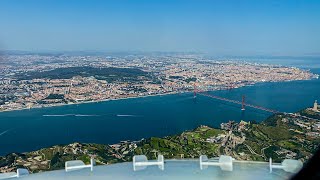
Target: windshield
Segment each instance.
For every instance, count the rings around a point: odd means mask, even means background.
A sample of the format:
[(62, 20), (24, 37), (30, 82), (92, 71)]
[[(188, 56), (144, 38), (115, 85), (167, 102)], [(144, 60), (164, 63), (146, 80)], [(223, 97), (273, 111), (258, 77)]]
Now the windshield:
[(72, 1), (2, 0), (0, 6), (0, 178), (19, 177), (41, 179), (46, 176), (58, 179), (69, 177), (76, 179), (117, 177), (121, 179), (185, 179), (208, 178), (231, 179), (236, 177), (246, 179), (264, 178), (269, 179), (289, 179), (303, 168), (318, 150), (320, 139), (320, 85), (319, 2), (315, 1), (199, 1), (191, 0), (155, 1), (133, 0), (117, 1), (113, 0), (103, 1)]

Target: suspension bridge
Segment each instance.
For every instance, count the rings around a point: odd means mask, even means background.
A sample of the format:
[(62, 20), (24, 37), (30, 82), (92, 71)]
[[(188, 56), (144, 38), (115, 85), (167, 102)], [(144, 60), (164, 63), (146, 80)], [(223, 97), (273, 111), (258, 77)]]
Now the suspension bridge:
[(260, 110), (272, 113), (280, 113), (280, 111), (275, 110), (267, 108), (260, 106), (249, 104), (245, 103), (245, 96), (242, 96), (242, 101), (233, 100), (221, 97), (215, 95), (209, 94), (205, 92), (200, 92), (196, 93), (198, 94), (209, 97), (215, 99), (223, 101), (232, 103), (241, 105), (241, 110), (245, 110), (246, 107), (249, 107)]
[(197, 95), (197, 94), (201, 95), (218, 100), (224, 101), (227, 102), (236, 104), (241, 105), (241, 110), (243, 110), (244, 111), (246, 107), (248, 107), (275, 114), (279, 113), (283, 113), (289, 115), (293, 117), (300, 117), (309, 120), (315, 120), (319, 121), (320, 120), (316, 119), (301, 115), (293, 113), (280, 112), (280, 111), (264, 107), (256, 105), (249, 104), (245, 102), (245, 98), (244, 94), (242, 97), (242, 101), (234, 100), (222, 97), (216, 95), (210, 94), (206, 91), (197, 91), (197, 89), (195, 85), (194, 88), (194, 92), (193, 90), (194, 95), (194, 99)]
[(242, 97), (242, 101), (239, 101), (226, 98), (210, 94), (208, 92), (202, 91), (197, 91), (197, 89), (195, 85), (194, 88), (194, 97), (198, 96), (197, 95), (197, 94), (201, 95), (215, 99), (223, 101), (232, 103), (241, 105), (241, 110), (245, 110), (246, 107), (248, 107), (264, 111), (272, 113), (280, 113), (282, 112), (273, 109), (267, 108), (261, 106), (249, 104), (245, 102), (245, 98), (244, 94)]

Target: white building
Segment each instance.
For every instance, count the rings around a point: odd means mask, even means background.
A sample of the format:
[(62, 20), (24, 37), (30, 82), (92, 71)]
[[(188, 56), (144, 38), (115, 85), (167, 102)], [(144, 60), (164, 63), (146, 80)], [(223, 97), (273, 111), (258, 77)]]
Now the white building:
[(313, 110), (316, 111), (318, 110), (318, 106), (317, 101), (316, 99), (313, 107)]
[(313, 125), (313, 129), (316, 130), (318, 130), (319, 132), (320, 128), (320, 123), (317, 123)]

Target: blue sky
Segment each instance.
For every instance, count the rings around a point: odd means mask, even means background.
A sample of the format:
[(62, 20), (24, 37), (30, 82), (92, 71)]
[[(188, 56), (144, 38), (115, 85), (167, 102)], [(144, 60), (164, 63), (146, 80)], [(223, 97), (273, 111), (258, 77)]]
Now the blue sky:
[(196, 51), (219, 55), (320, 55), (320, 1), (308, 1), (284, 0), (280, 1), (264, 0), (236, 0), (232, 1), (224, 0), (219, 1), (193, 0), (113, 0), (99, 0), (63, 0), (37, 0), (0, 0), (0, 50), (17, 50), (40, 51), (46, 50), (59, 51), (77, 51), (81, 50), (100, 51)]

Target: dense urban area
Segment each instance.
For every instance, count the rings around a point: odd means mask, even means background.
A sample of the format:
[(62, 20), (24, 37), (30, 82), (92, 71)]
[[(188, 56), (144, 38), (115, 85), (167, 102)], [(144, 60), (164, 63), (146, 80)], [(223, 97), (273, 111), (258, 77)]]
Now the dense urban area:
[(90, 158), (94, 158), (98, 165), (103, 165), (121, 162), (132, 161), (133, 155), (144, 154), (150, 159), (156, 159), (158, 154), (162, 154), (166, 158), (170, 159), (199, 158), (199, 156), (205, 154), (211, 157), (216, 157), (220, 155), (229, 155), (233, 157), (237, 160), (247, 160), (266, 161), (271, 157), (276, 162), (280, 162), (284, 159), (299, 159), (305, 162), (312, 156), (317, 149), (320, 142), (320, 114), (319, 107), (316, 102), (312, 108), (308, 108), (293, 114), (285, 114), (281, 113), (275, 114), (260, 123), (242, 121), (238, 122), (230, 121), (226, 123), (222, 123), (220, 128), (213, 128), (206, 126), (201, 126), (193, 130), (184, 132), (180, 134), (160, 138), (154, 137), (137, 141), (123, 141), (117, 144), (108, 145), (102, 144), (74, 143), (67, 145), (58, 145), (31, 152), (23, 153), (11, 153), (0, 158), (0, 172), (12, 172), (21, 167), (26, 168), (32, 173), (51, 170), (63, 169), (65, 161), (77, 159), (84, 161), (87, 165), (90, 161)]
[(165, 94), (172, 93), (191, 91), (195, 88), (202, 91), (236, 88), (261, 82), (273, 82), (299, 80), (306, 80), (319, 77), (308, 71), (292, 67), (252, 63), (241, 61), (216, 60), (211, 58), (205, 58), (199, 55), (179, 54), (124, 55), (118, 54), (110, 56), (100, 56), (52, 54), (9, 54), (2, 57), (0, 64), (0, 111), (7, 111), (20, 109), (46, 107), (51, 106), (125, 98)]

